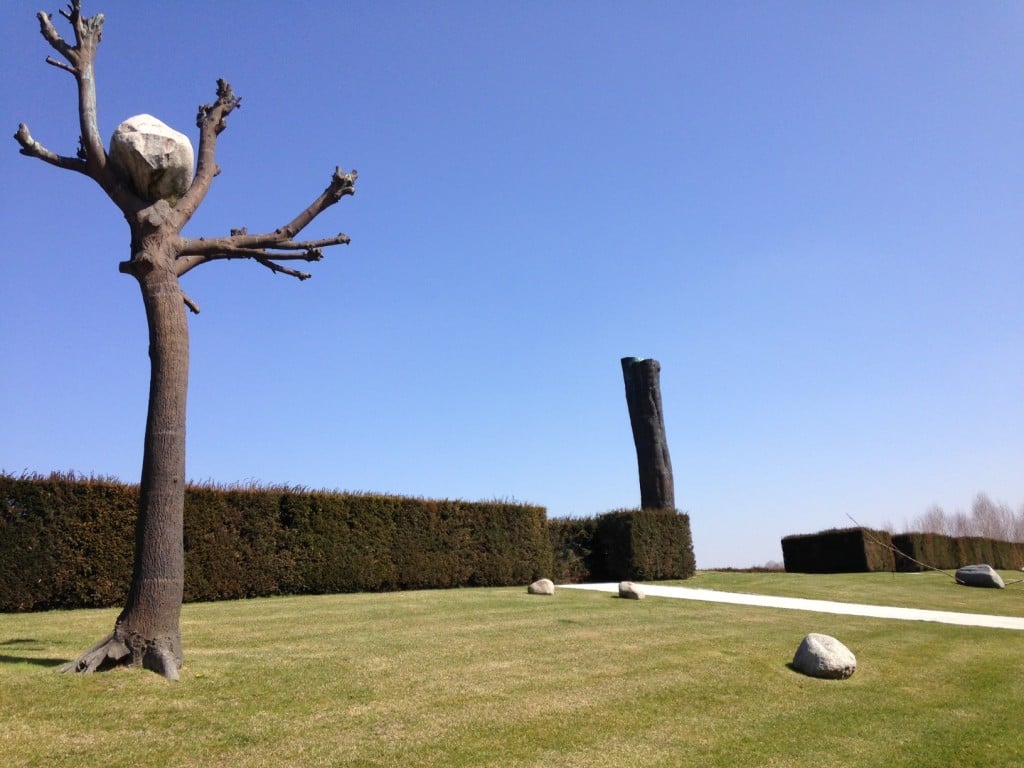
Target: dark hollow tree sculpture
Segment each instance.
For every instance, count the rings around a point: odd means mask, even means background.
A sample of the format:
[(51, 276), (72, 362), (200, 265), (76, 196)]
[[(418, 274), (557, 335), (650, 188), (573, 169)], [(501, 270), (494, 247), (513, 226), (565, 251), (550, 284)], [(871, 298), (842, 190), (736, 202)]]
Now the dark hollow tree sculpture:
[(98, 129), (94, 67), (104, 16), (83, 17), (79, 0), (74, 0), (62, 15), (74, 29), (74, 45), (61, 38), (47, 13), (37, 14), (42, 35), (63, 60), (47, 57), (46, 62), (74, 76), (77, 84), (81, 142), (76, 156), (58, 156), (35, 140), (23, 123), (15, 134), (23, 154), (92, 178), (122, 212), (131, 230), (131, 255), (118, 268), (138, 281), (148, 321), (151, 379), (143, 455), (133, 577), (125, 607), (117, 619), (112, 633), (64, 669), (87, 673), (125, 665), (143, 667), (176, 680), (183, 662), (179, 623), (184, 581), (183, 520), (185, 482), (186, 410), (189, 358), (189, 333), (186, 308), (197, 313), (199, 308), (183, 293), (178, 281), (186, 272), (204, 263), (224, 259), (250, 259), (273, 271), (304, 280), (311, 275), (279, 264), (288, 260), (317, 261), (323, 257), (322, 248), (350, 242), (345, 234), (307, 242), (294, 238), (323, 211), (354, 191), (356, 173), (336, 169), (327, 188), (291, 221), (267, 234), (250, 234), (242, 228), (225, 237), (190, 239), (180, 234), (205, 197), (218, 170), (215, 160), (216, 137), (226, 128), (226, 117), (241, 104), (226, 81), (218, 80), (216, 102), (198, 108), (199, 148), (195, 175), (184, 194), (173, 204), (165, 199), (147, 201), (109, 161)]
[(666, 439), (660, 389), (660, 364), (657, 360), (628, 357), (621, 359), (629, 414), (637, 454), (641, 495), (641, 509), (675, 509), (673, 473)]

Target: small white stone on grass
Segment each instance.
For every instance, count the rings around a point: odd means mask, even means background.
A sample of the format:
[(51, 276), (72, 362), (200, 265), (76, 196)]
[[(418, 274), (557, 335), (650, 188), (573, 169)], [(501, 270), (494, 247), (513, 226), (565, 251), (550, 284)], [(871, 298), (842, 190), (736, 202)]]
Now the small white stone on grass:
[(645, 598), (645, 593), (642, 588), (630, 581), (624, 581), (619, 583), (618, 592), (620, 598), (641, 600)]
[(834, 637), (812, 632), (805, 637), (797, 650), (792, 663), (794, 669), (812, 677), (831, 679), (846, 679), (854, 674), (857, 664), (856, 657), (846, 646)]
[(536, 595), (554, 595), (555, 591), (555, 585), (550, 579), (542, 578), (530, 584), (528, 588), (528, 593)]

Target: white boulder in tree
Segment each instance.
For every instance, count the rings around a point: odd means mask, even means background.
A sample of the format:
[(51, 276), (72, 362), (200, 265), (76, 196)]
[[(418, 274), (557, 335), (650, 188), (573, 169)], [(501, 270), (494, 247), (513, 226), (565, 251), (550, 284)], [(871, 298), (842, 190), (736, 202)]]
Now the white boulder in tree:
[(187, 136), (171, 128), (158, 119), (148, 114), (141, 114), (124, 121), (115, 130), (110, 141), (109, 160), (117, 173), (144, 201), (153, 202), (163, 199), (174, 205), (192, 183), (194, 169), (194, 150)]
[(842, 643), (834, 637), (818, 633), (811, 633), (805, 637), (797, 650), (792, 663), (794, 669), (812, 677), (832, 679), (843, 679), (851, 677), (856, 669), (857, 663), (855, 655)]

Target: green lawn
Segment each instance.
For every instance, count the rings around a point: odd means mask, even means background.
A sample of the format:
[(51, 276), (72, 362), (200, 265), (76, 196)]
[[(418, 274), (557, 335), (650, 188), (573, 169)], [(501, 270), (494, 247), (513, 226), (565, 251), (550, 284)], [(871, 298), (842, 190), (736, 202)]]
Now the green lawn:
[[(1019, 767), (1024, 764), (1024, 633), (651, 598), (637, 603), (597, 592), (562, 590), (549, 599), (515, 588), (281, 598), (184, 606), (183, 630), (187, 657), (181, 683), (172, 684), (151, 673), (130, 670), (88, 676), (58, 675), (55, 668), (107, 633), (117, 611), (80, 611), (0, 616), (0, 764), (7, 766), (538, 766), (729, 766)], [(897, 598), (907, 606), (1024, 615), (1024, 585), (1000, 591), (956, 587), (940, 574), (811, 576), (705, 573), (686, 583), (691, 586), (881, 603)], [(856, 652), (860, 669), (847, 681), (821, 681), (796, 674), (787, 666), (804, 634), (814, 631), (835, 635)]]
[[(703, 571), (691, 579), (672, 583), (690, 587), (738, 592), (928, 609), (1015, 616), (1024, 616), (1024, 583), (1013, 584), (1005, 590), (969, 588), (956, 584), (952, 578), (939, 572), (913, 573), (828, 574), (752, 573)], [(1006, 585), (1024, 578), (1024, 572), (1000, 571)]]

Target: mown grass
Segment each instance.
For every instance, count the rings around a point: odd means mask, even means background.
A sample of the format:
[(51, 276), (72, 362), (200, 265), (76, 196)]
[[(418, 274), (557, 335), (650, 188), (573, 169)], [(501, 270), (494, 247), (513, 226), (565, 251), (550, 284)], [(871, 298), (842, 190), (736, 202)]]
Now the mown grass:
[[(1021, 766), (1024, 762), (1020, 721), (1024, 692), (1024, 633), (661, 599), (626, 601), (601, 593), (561, 590), (552, 598), (528, 596), (523, 588), (460, 590), (285, 598), (186, 605), (183, 622), (187, 659), (181, 683), (171, 684), (148, 672), (124, 671), (81, 677), (55, 674), (56, 667), (108, 631), (116, 611), (80, 611), (0, 616), (0, 760), (4, 766), (724, 766)], [(789, 579), (783, 574), (701, 574), (687, 584), (716, 588), (818, 597), (823, 588), (858, 602), (877, 602), (881, 581), (872, 574)], [(859, 670), (847, 681), (818, 681), (793, 672), (788, 665), (801, 638), (811, 630), (836, 635), (858, 655)], [(937, 578), (896, 575), (907, 606), (959, 610), (956, 600), (1003, 600), (984, 612), (1023, 615), (1024, 590), (950, 592), (951, 603), (936, 605)]]
[[(760, 572), (756, 573), (702, 571), (689, 580), (672, 583), (684, 586), (738, 592), (928, 609), (1014, 616), (1024, 616), (1024, 583), (1016, 583), (1004, 590), (969, 588), (956, 584), (949, 574), (934, 571), (918, 573), (812, 574)], [(999, 571), (1006, 585), (1024, 578), (1024, 571)]]

